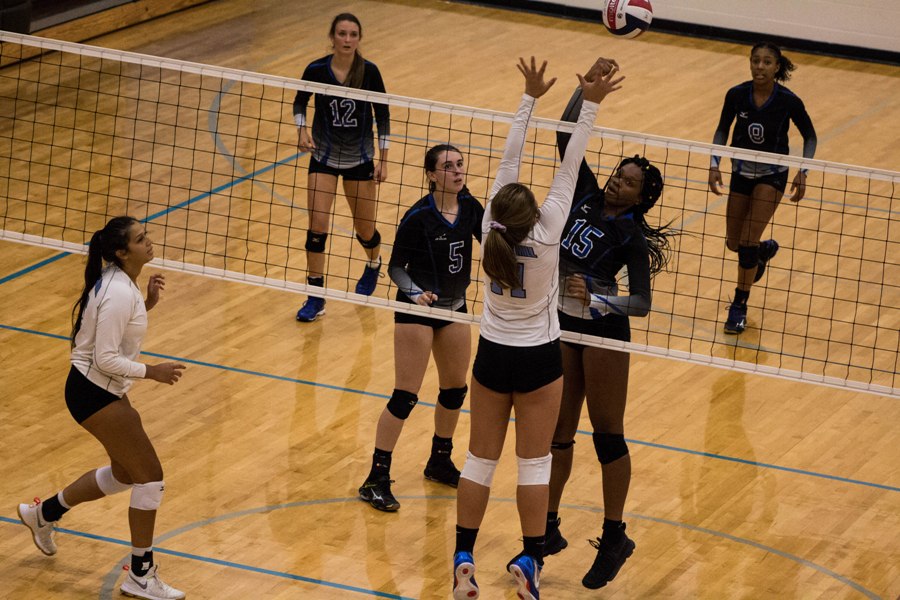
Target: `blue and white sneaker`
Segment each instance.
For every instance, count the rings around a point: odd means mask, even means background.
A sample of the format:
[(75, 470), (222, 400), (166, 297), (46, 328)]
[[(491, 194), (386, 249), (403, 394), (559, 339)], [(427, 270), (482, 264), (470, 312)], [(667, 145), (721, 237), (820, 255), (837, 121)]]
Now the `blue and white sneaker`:
[(310, 296), (297, 313), (296, 319), (301, 322), (310, 322), (314, 321), (320, 316), (325, 314), (325, 299), (316, 297)]
[(457, 552), (454, 556), (454, 573), (453, 596), (454, 600), (476, 600), (479, 596), (479, 589), (474, 577), (475, 568), (473, 555), (468, 552)]
[(740, 334), (746, 329), (747, 308), (747, 304), (738, 304), (732, 303), (729, 307), (728, 316), (724, 326), (725, 333), (730, 334)]
[(507, 564), (507, 569), (513, 576), (518, 586), (517, 595), (521, 600), (539, 600), (540, 596), (539, 589), (539, 582), (542, 566), (536, 559), (524, 554), (520, 554)]
[(364, 271), (357, 284), (355, 290), (357, 294), (368, 296), (372, 295), (376, 288), (382, 264), (380, 259), (377, 267), (365, 266)]

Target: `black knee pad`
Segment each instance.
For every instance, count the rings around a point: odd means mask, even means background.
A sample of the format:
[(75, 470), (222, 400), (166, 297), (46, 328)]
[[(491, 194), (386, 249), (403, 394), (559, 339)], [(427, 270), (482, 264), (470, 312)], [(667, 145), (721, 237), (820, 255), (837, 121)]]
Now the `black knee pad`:
[(747, 246), (741, 245), (738, 249), (738, 258), (739, 266), (745, 269), (756, 269), (759, 265), (759, 246)]
[(392, 395), (387, 404), (387, 408), (390, 413), (397, 418), (402, 420), (406, 420), (418, 401), (418, 396), (410, 392), (402, 390), (394, 389)]
[(326, 240), (328, 236), (328, 233), (320, 233), (307, 230), (307, 237), (305, 245), (305, 249), (310, 252), (323, 253), (326, 248)]
[(572, 440), (567, 442), (551, 442), (551, 450), (570, 450), (574, 445), (576, 441)]
[(358, 234), (355, 235), (360, 244), (366, 249), (371, 249), (375, 248), (379, 246), (381, 242), (381, 237), (380, 233), (376, 227), (374, 234), (370, 240), (365, 240)]
[(629, 451), (623, 434), (614, 434), (594, 432), (592, 437), (599, 462), (602, 464), (609, 464), (622, 457), (628, 455)]
[(461, 408), (467, 393), (468, 387), (465, 385), (458, 388), (448, 388), (439, 390), (438, 403), (445, 408), (449, 410), (457, 410)]

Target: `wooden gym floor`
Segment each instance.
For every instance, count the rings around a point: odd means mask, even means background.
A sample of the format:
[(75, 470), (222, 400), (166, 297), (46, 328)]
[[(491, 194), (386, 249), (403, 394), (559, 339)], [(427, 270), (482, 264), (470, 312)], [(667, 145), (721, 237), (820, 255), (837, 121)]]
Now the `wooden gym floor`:
[[(158, 517), (157, 551), (164, 578), (193, 598), (447, 598), (450, 593), (455, 491), (423, 480), (438, 382), (432, 368), (394, 455), (394, 490), (404, 506), (398, 514), (380, 514), (356, 499), (356, 489), (368, 471), (376, 421), (393, 386), (392, 319), (388, 311), (331, 301), (322, 321), (301, 326), (292, 319), (302, 296), (168, 271), (165, 298), (152, 313), (145, 360), (179, 359), (190, 366), (176, 387), (139, 381), (131, 394), (164, 464), (167, 494)], [(900, 594), (900, 462), (896, 431), (900, 413), (897, 398), (850, 392), (636, 355), (632, 367), (626, 430), (635, 466), (626, 519), (638, 549), (614, 582), (594, 593), (579, 584), (595, 553), (585, 540), (601, 533), (600, 480), (586, 418), (577, 439), (575, 469), (560, 509), (569, 549), (547, 560), (541, 587), (545, 598), (897, 598)], [(562, 82), (540, 104), (539, 115), (555, 118), (566, 104), (575, 71), (583, 71), (598, 54), (617, 57), (627, 77), (626, 88), (602, 107), (602, 125), (700, 141), (710, 140), (726, 88), (746, 78), (748, 47), (654, 33), (633, 41), (616, 40), (589, 24), (443, 2), (320, 1), (293, 3), (288, 14), (282, 2), (222, 0), (99, 38), (95, 45), (281, 75), (298, 76), (305, 64), (327, 51), (325, 33), (333, 15), (349, 9), (363, 20), (365, 55), (379, 65), (391, 93), (501, 110), (514, 110), (521, 87), (514, 57), (535, 53), (545, 56)], [(114, 598), (128, 548), (127, 499), (119, 496), (80, 506), (61, 521), (58, 556), (46, 558), (35, 549), (15, 515), (15, 504), (52, 493), (105, 459), (100, 445), (70, 420), (61, 395), (68, 364), (69, 313), (82, 277), (82, 258), (0, 241), (0, 584), (0, 597), (23, 599)], [(799, 69), (791, 86), (808, 104), (819, 135), (819, 159), (896, 169), (900, 68), (794, 53)], [(476, 552), (484, 599), (515, 597), (504, 564), (519, 549), (512, 448), (506, 448)], [(462, 415), (454, 456), (461, 467), (468, 435), (468, 416)]]

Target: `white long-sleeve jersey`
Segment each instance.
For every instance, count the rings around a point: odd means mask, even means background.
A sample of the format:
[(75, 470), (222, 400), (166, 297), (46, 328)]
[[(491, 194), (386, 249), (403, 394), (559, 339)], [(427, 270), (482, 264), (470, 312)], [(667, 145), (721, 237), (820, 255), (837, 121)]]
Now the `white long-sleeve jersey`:
[[(503, 289), (485, 276), (484, 306), (479, 333), (492, 342), (512, 346), (536, 346), (556, 340), (560, 335), (557, 311), (559, 252), (560, 238), (569, 214), (577, 180), (577, 175), (598, 110), (599, 104), (584, 100), (580, 115), (566, 151), (564, 159), (554, 178), (546, 198), (539, 208), (539, 219), (531, 233), (515, 250), (519, 262), (521, 289)], [(487, 204), (482, 225), (483, 240), (490, 231), (491, 200), (503, 186), (517, 181), (527, 127), (536, 99), (525, 93), (510, 129), (503, 155)]]
[(136, 362), (147, 327), (147, 314), (142, 294), (128, 275), (115, 265), (111, 265), (103, 270), (101, 277), (89, 293), (82, 317), (81, 327), (75, 337), (75, 346), (71, 354), (71, 362), (89, 381), (119, 397), (125, 394), (133, 384), (132, 378), (144, 378), (147, 365)]

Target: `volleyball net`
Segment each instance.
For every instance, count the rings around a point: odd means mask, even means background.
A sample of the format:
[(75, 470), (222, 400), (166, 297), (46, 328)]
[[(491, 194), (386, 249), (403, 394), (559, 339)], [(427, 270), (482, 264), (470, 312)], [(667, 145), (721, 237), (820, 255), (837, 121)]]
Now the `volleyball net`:
[[(388, 260), (396, 228), (407, 209), (427, 192), (423, 168), (424, 151), (437, 143), (451, 143), (465, 154), (468, 188), (483, 204), (501, 156), (511, 114), (303, 82), (299, 80), (0, 32), (0, 239), (37, 245), (62, 252), (84, 253), (91, 234), (113, 216), (127, 214), (148, 222), (160, 266), (206, 276), (306, 294), (307, 157), (298, 151), (291, 106), (297, 90), (389, 104), (391, 113), (391, 146), (387, 180), (378, 186), (377, 226), (383, 237), (382, 257)], [(653, 309), (647, 318), (631, 318), (631, 343), (565, 334), (564, 339), (642, 353), (899, 397), (897, 370), (900, 350), (900, 281), (897, 189), (900, 173), (740, 150), (597, 127), (586, 160), (602, 183), (623, 158), (641, 153), (662, 170), (666, 189), (647, 219), (653, 225), (670, 223), (679, 231), (668, 268), (653, 279)], [(770, 227), (782, 249), (752, 292), (747, 330), (739, 336), (727, 336), (721, 329), (737, 276), (737, 256), (725, 249), (726, 197), (708, 192), (708, 166), (710, 154), (773, 163), (809, 169), (805, 199), (795, 206), (785, 198)], [(339, 188), (326, 250), (326, 288), (314, 290), (329, 298), (477, 323), (484, 292), (477, 249), (474, 256), (469, 314), (450, 313), (394, 301), (396, 287), (384, 276), (370, 298), (352, 293), (367, 257), (355, 237), (351, 215)], [(555, 133), (572, 125), (535, 118), (527, 136), (520, 177), (542, 200), (558, 165)], [(619, 293), (627, 293), (627, 277), (623, 273)]]

